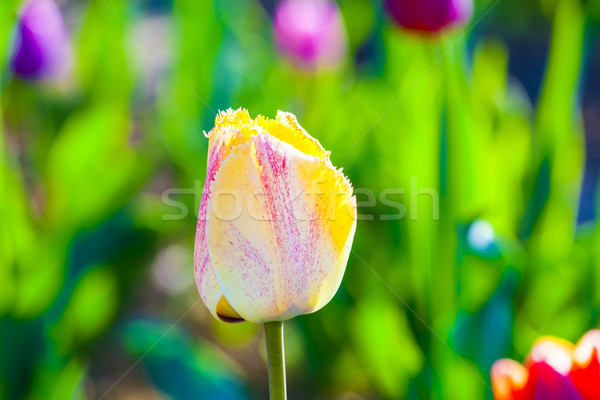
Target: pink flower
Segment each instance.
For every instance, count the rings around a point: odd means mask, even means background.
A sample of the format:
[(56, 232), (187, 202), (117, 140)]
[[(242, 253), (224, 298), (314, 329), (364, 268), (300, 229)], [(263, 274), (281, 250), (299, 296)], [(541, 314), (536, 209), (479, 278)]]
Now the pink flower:
[(320, 68), (335, 66), (343, 60), (346, 50), (346, 33), (340, 12), (335, 2), (327, 0), (283, 0), (277, 4), (274, 20), (274, 36), (279, 52), (296, 66), (304, 70), (314, 71)]

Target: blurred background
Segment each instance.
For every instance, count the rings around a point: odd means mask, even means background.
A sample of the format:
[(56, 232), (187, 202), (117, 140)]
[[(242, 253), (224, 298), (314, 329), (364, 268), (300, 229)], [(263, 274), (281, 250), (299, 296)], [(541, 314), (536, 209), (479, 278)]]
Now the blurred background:
[(234, 106), (274, 118), (277, 109), (294, 112), (305, 129), (330, 151), (333, 164), (344, 169), (357, 190), (360, 219), (344, 280), (335, 298), (321, 311), (286, 322), (285, 330), (289, 399), (491, 399), (488, 368), (499, 357), (523, 358), (538, 335), (551, 334), (575, 341), (589, 328), (600, 327), (600, 232), (597, 213), (600, 164), (600, 0), (476, 0), (473, 9), (442, 22), (444, 27), (406, 23), (393, 11), (403, 7), (374, 0), (343, 0), (329, 4), (322, 20), (317, 8), (283, 10), (276, 0), (30, 1), (1, 0), (0, 11), (0, 399), (262, 399), (268, 396), (263, 327), (248, 323), (230, 325), (214, 320), (199, 300), (193, 277), (193, 251), (196, 220), (206, 167), (207, 140), (202, 133), (213, 128), (216, 112)]

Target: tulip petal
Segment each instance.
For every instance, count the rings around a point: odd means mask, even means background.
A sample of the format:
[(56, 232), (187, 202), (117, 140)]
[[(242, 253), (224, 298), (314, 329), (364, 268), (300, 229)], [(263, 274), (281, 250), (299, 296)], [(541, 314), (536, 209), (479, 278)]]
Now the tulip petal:
[[(326, 160), (314, 157), (288, 144), (268, 134), (254, 136), (246, 143), (232, 149), (231, 154), (222, 162), (211, 186), (207, 207), (206, 235), (211, 262), (224, 294), (234, 310), (246, 320), (258, 323), (276, 320), (285, 320), (297, 315), (316, 311), (328, 302), (338, 289), (344, 272), (356, 226), (356, 199), (351, 195), (352, 188), (348, 180)], [(310, 138), (298, 139), (305, 144), (309, 147)]]
[(530, 377), (528, 385), (533, 391), (533, 395), (532, 400), (584, 400), (577, 390), (575, 386), (568, 376), (561, 373), (545, 362), (536, 362), (531, 365), (529, 369)]
[(219, 112), (215, 119), (215, 126), (214, 130), (218, 130), (222, 128), (237, 129), (237, 130), (241, 129), (245, 125), (250, 125), (252, 122), (249, 112), (245, 109), (239, 108), (235, 110), (229, 108), (228, 110)]
[(235, 124), (231, 121), (238, 120), (243, 121), (247, 111), (241, 110), (229, 110), (225, 113), (220, 113), (215, 124), (220, 128), (211, 131), (209, 146), (207, 172), (199, 213), (194, 250), (194, 268), (197, 287), (203, 301), (215, 318), (231, 322), (236, 319), (235, 314), (225, 311), (221, 313), (217, 310), (219, 304), (223, 305), (221, 309), (227, 310), (222, 293), (213, 270), (210, 260), (206, 240), (206, 206), (210, 197), (210, 185), (222, 161), (226, 159), (233, 147), (246, 142), (250, 136), (240, 129), (234, 129), (230, 126)]
[(591, 330), (582, 337), (575, 348), (573, 354), (574, 362), (574, 366), (570, 376), (579, 391), (583, 396), (585, 400), (600, 400), (600, 330)]
[(526, 367), (541, 362), (547, 364), (558, 372), (566, 376), (571, 370), (573, 363), (572, 359), (573, 351), (573, 344), (563, 339), (547, 336), (549, 337), (542, 337), (535, 342), (526, 361)]
[(569, 376), (573, 366), (573, 347), (572, 343), (562, 339), (551, 337), (542, 337), (534, 344), (526, 361), (526, 365), (529, 369), (530, 378), (528, 384), (533, 393), (533, 400), (583, 400)]
[(491, 370), (491, 382), (495, 400), (529, 400), (530, 398), (526, 390), (526, 386), (529, 374), (526, 368), (518, 362), (508, 359), (501, 359), (494, 363)]
[(255, 124), (261, 128), (270, 135), (278, 139), (291, 145), (296, 149), (307, 155), (314, 156), (324, 160), (329, 158), (329, 152), (325, 151), (319, 142), (311, 136), (302, 128), (293, 114), (281, 111), (277, 111), (277, 116), (275, 120), (270, 119), (259, 115), (255, 120)]

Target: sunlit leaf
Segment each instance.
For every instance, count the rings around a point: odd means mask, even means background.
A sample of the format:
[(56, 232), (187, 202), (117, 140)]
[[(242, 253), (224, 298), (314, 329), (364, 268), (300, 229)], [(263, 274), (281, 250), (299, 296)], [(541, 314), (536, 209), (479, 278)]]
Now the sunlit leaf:
[(379, 298), (372, 298), (361, 303), (353, 317), (352, 334), (357, 353), (360, 357), (365, 368), (364, 373), (369, 375), (370, 379), (382, 393), (391, 398), (401, 398), (406, 395), (409, 379), (417, 374), (423, 366), (423, 356), (411, 333), (405, 316), (393, 302)]
[(148, 164), (135, 153), (129, 142), (131, 131), (125, 110), (119, 106), (106, 105), (95, 107), (73, 114), (67, 122), (50, 150), (48, 170), (48, 218), (50, 225), (56, 229), (72, 229), (80, 225), (87, 226), (98, 222), (98, 218), (115, 211), (125, 203), (146, 174)]

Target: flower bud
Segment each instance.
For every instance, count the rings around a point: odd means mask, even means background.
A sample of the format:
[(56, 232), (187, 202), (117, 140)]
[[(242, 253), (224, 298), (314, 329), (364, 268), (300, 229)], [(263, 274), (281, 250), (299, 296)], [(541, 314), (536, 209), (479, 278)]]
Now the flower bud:
[(209, 135), (209, 150), (207, 172), (197, 225), (194, 261), (196, 281), (201, 298), (214, 317), (228, 323), (243, 320), (258, 323), (286, 320), (298, 315), (314, 312), (329, 302), (336, 292), (342, 280), (356, 228), (356, 199), (352, 194), (352, 185), (339, 169), (331, 164), (328, 152), (299, 125), (294, 115), (279, 111), (275, 120), (259, 116), (253, 121), (246, 110), (239, 109), (220, 113)]

